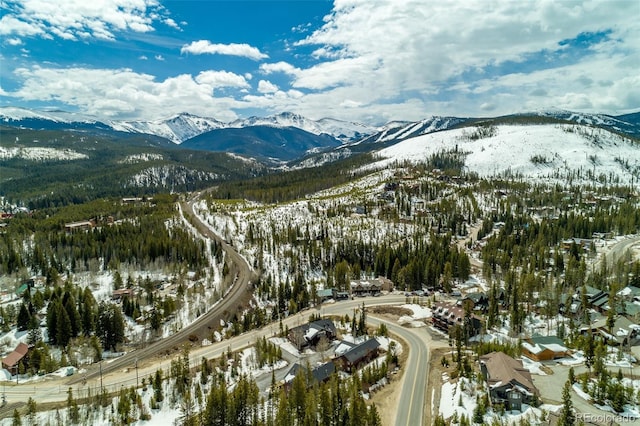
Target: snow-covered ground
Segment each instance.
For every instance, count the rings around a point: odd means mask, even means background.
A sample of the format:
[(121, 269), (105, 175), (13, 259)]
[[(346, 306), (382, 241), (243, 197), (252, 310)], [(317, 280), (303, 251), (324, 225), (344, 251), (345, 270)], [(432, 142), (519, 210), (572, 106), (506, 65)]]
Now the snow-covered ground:
[(410, 310), (414, 313), (409, 316), (402, 316), (398, 319), (398, 323), (404, 325), (408, 325), (412, 327), (425, 327), (428, 323), (424, 320), (428, 320), (432, 316), (431, 309), (415, 304), (405, 304), (400, 307), (405, 308)]
[(85, 154), (70, 149), (65, 148), (65, 149), (45, 147), (0, 147), (0, 159), (5, 159), (18, 158), (35, 161), (51, 161), (74, 160), (85, 159), (89, 157)]
[[(472, 140), (469, 135), (473, 128), (462, 128), (424, 135), (406, 140), (378, 152), (380, 160), (369, 167), (376, 168), (406, 161), (413, 162), (424, 161), (436, 152), (455, 150), (466, 153), (465, 170), (478, 173), (482, 178), (507, 174), (520, 175), (543, 182), (561, 182), (573, 171), (581, 171), (580, 180), (596, 184), (600, 176), (618, 176), (622, 182), (631, 183), (632, 175), (621, 163), (628, 159), (628, 165), (638, 173), (640, 169), (640, 158), (638, 146), (630, 139), (601, 129), (578, 125), (547, 125), (504, 125), (496, 126), (496, 134), (489, 137)], [(594, 177), (588, 179), (588, 172), (593, 173)]]

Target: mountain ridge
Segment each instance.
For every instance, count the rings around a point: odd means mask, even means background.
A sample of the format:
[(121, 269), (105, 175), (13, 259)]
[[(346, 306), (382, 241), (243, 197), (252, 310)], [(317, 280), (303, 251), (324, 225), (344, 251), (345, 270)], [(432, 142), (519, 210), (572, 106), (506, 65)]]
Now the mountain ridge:
[[(14, 107), (0, 107), (0, 124), (18, 128), (70, 130), (105, 135), (115, 132), (111, 137), (123, 139), (128, 135), (142, 135), (157, 138), (155, 144), (165, 142), (172, 146), (210, 151), (220, 150), (265, 160), (270, 164), (304, 160), (305, 164), (314, 164), (313, 155), (324, 156), (318, 163), (371, 151), (422, 135), (478, 124), (512, 123), (529, 124), (540, 122), (575, 123), (604, 128), (636, 138), (640, 137), (640, 111), (616, 117), (603, 114), (589, 114), (558, 109), (544, 110), (485, 118), (443, 116), (433, 115), (417, 121), (393, 121), (379, 127), (329, 118), (313, 120), (292, 112), (285, 112), (265, 117), (250, 117), (226, 123), (212, 118), (202, 117), (188, 113), (175, 114), (165, 119), (152, 121), (100, 121), (91, 116), (61, 111), (37, 111)], [(234, 135), (235, 142), (229, 140), (230, 135)]]
[(148, 121), (142, 120), (103, 120), (86, 115), (61, 111), (39, 111), (16, 107), (0, 107), (0, 123), (14, 127), (24, 127), (34, 129), (61, 129), (67, 127), (72, 129), (96, 127), (102, 130), (110, 129), (123, 132), (155, 135), (169, 140), (178, 144), (212, 130), (227, 128), (242, 128), (256, 126), (268, 126), (280, 128), (289, 127), (295, 127), (316, 135), (326, 134), (344, 143), (349, 142), (376, 131), (378, 127), (330, 118), (325, 118), (315, 121), (298, 114), (290, 112), (285, 112), (265, 117), (254, 116), (229, 122), (223, 122), (211, 117), (203, 117), (186, 112), (170, 116), (166, 118)]

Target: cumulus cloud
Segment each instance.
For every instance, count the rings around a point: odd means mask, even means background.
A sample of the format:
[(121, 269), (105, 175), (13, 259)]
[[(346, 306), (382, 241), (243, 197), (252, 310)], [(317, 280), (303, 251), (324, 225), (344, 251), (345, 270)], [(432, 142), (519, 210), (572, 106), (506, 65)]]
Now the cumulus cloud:
[(299, 74), (301, 70), (286, 62), (281, 61), (276, 63), (264, 63), (260, 65), (260, 69), (264, 74), (278, 73), (278, 72), (295, 76)]
[[(116, 116), (145, 114), (150, 118), (168, 114), (167, 105), (176, 112), (189, 111), (231, 120), (235, 110), (257, 108), (268, 112), (295, 111), (312, 118), (333, 117), (380, 124), (395, 119), (417, 120), (431, 114), (475, 116), (554, 107), (615, 114), (637, 110), (640, 100), (640, 22), (637, 18), (637, 2), (621, 0), (515, 2), (496, 0), (489, 3), (454, 0), (431, 1), (425, 0), (337, 0), (319, 28), (306, 25), (293, 28), (291, 34), (298, 42), (287, 40), (285, 49), (267, 63), (268, 55), (248, 44), (217, 44), (205, 39), (177, 45), (183, 55), (229, 55), (260, 61), (232, 72), (200, 70), (163, 79), (125, 69), (107, 70), (24, 68), (15, 73), (18, 90), (9, 94), (20, 98), (57, 101)], [(83, 1), (16, 0), (8, 13), (0, 18), (0, 33), (5, 43), (28, 37), (69, 38), (113, 38), (117, 31), (150, 31), (157, 22), (175, 29), (175, 23), (155, 0), (110, 0), (109, 6), (99, 0), (87, 6)], [(26, 12), (41, 4), (45, 5), (33, 16)], [(247, 83), (257, 74), (257, 85)], [(52, 4), (66, 12), (59, 14)]]
[[(495, 1), (490, 4), (452, 0), (439, 2), (378, 0), (374, 2), (359, 0), (341, 0), (335, 2), (332, 12), (324, 18), (324, 25), (297, 43), (299, 47), (315, 47), (316, 65), (300, 69), (286, 63), (264, 64), (260, 67), (263, 73), (283, 72), (293, 77), (292, 87), (314, 91), (312, 95), (305, 96), (305, 102), (334, 97), (332, 105), (340, 105), (341, 100), (348, 99), (365, 106), (367, 110), (343, 110), (344, 114), (365, 116), (379, 107), (403, 112), (418, 106), (421, 117), (430, 113), (451, 114), (476, 114), (490, 110), (496, 113), (506, 113), (533, 105), (537, 107), (558, 105), (597, 110), (611, 102), (616, 89), (624, 83), (630, 94), (618, 98), (616, 111), (638, 107), (630, 102), (638, 97), (638, 85), (630, 86), (640, 64), (640, 23), (637, 19), (637, 4), (623, 0), (611, 2), (527, 2)], [(594, 84), (601, 81), (622, 82), (609, 87)], [(582, 47), (571, 42), (581, 39)]]
[(268, 93), (274, 93), (278, 91), (279, 89), (276, 85), (268, 81), (264, 80), (260, 80), (258, 84), (258, 91), (265, 94)]
[(75, 68), (64, 69), (54, 68), (35, 67), (31, 68), (19, 68), (14, 72), (23, 83), (20, 88), (5, 95), (24, 100), (55, 101), (76, 107), (90, 114), (100, 117), (110, 117), (115, 119), (132, 118), (151, 120), (186, 111), (190, 111), (196, 114), (215, 117), (224, 120), (232, 120), (238, 117), (232, 109), (243, 107), (243, 103), (232, 98), (214, 96), (213, 89), (223, 87), (240, 88), (248, 86), (243, 77), (232, 73), (216, 71), (203, 71), (195, 77), (188, 74), (182, 74), (159, 81), (152, 75), (134, 72), (130, 69), (97, 69)]
[(207, 40), (199, 40), (183, 46), (181, 49), (181, 53), (187, 53), (199, 55), (204, 54), (215, 54), (236, 56), (245, 57), (256, 61), (267, 58), (269, 56), (263, 53), (258, 49), (247, 44), (238, 44), (234, 43), (228, 44), (214, 44)]
[(168, 26), (178, 30), (181, 30), (180, 26), (171, 18), (166, 18), (163, 22)]
[(208, 85), (214, 88), (226, 87), (245, 88), (249, 88), (250, 86), (245, 77), (231, 72), (221, 71), (205, 71), (198, 74), (195, 79), (198, 84)]
[(161, 19), (166, 12), (155, 0), (96, 0), (92, 1), (72, 0), (51, 1), (47, 0), (13, 0), (7, 4), (11, 6), (8, 11), (0, 20), (0, 35), (33, 36), (40, 36), (46, 38), (57, 37), (70, 40), (84, 39), (92, 37), (110, 40), (115, 39), (115, 33), (123, 31), (144, 32), (152, 31), (154, 21)]

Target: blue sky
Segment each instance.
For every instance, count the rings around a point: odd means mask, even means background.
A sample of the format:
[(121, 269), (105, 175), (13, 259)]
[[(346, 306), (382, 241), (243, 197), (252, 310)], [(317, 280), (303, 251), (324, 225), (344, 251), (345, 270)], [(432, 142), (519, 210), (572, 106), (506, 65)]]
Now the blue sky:
[(242, 117), (292, 111), (316, 120), (326, 116), (378, 125), (392, 120), (417, 120), (432, 115), (489, 116), (542, 109), (561, 108), (575, 111), (620, 114), (640, 110), (640, 2), (635, 0), (573, 1), (348, 0), (320, 1), (91, 0), (0, 0), (0, 106), (17, 106), (78, 112), (102, 119), (155, 120), (186, 112), (227, 121)]

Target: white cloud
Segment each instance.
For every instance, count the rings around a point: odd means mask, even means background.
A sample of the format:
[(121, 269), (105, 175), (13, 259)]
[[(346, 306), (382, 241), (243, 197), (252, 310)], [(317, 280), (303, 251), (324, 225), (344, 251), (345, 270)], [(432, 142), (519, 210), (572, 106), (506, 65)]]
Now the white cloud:
[(158, 54), (154, 56), (157, 61), (165, 61), (165, 59), (162, 55)]
[[(13, 0), (13, 7), (0, 21), (0, 35), (37, 36), (48, 38), (54, 36), (66, 39), (75, 40), (81, 38), (93, 37), (103, 39), (114, 39), (116, 32), (125, 31), (148, 32), (153, 30), (153, 22), (160, 19), (165, 10), (154, 0), (62, 0), (58, 1), (42, 0)], [(171, 19), (167, 18), (165, 23)]]
[(244, 77), (231, 72), (221, 71), (205, 71), (198, 74), (194, 80), (199, 84), (208, 85), (212, 88), (228, 87), (243, 88), (249, 88), (250, 86)]
[(232, 120), (237, 118), (234, 108), (248, 107), (244, 103), (229, 97), (214, 96), (213, 89), (220, 87), (244, 87), (248, 85), (242, 76), (220, 71), (203, 71), (195, 78), (187, 74), (178, 75), (158, 82), (154, 76), (134, 72), (130, 69), (98, 69), (72, 68), (66, 69), (35, 67), (18, 69), (14, 72), (23, 85), (18, 90), (4, 95), (25, 100), (53, 101), (76, 107), (90, 114), (102, 117), (151, 120), (186, 111), (201, 115), (215, 117), (221, 120)]
[[(311, 118), (332, 117), (375, 123), (396, 119), (417, 120), (431, 114), (467, 116), (492, 115), (552, 107), (618, 114), (638, 109), (640, 98), (640, 22), (637, 18), (637, 2), (619, 0), (515, 2), (511, 0), (486, 2), (450, 0), (435, 2), (428, 0), (335, 0), (332, 10), (320, 28), (297, 26), (291, 34), (302, 39), (296, 43), (285, 42), (284, 56), (233, 72), (204, 70), (163, 79), (127, 70), (104, 70), (33, 68), (20, 70), (16, 75), (20, 90), (9, 95), (23, 98), (64, 102), (96, 112), (120, 116), (128, 115), (155, 118), (174, 112), (189, 111), (222, 119), (234, 116), (234, 108), (261, 108), (269, 112), (296, 111)], [(88, 5), (85, 0), (17, 0), (19, 6), (0, 19), (0, 32), (5, 44), (23, 37), (101, 38), (112, 39), (118, 31), (148, 31), (159, 22), (174, 28), (175, 23), (155, 0), (97, 0)], [(181, 54), (210, 54), (239, 56), (261, 62), (269, 56), (249, 44), (216, 44), (204, 39), (182, 45)], [(42, 9), (30, 15), (25, 12), (43, 3)], [(256, 84), (249, 84), (256, 72), (261, 77)], [(579, 37), (586, 39), (579, 43), (568, 43)], [(55, 4), (66, 13), (53, 11)]]
[(268, 81), (264, 80), (260, 80), (258, 86), (258, 90), (259, 92), (264, 94), (269, 93), (274, 93), (278, 91), (280, 89), (276, 85)]
[(36, 23), (25, 22), (9, 14), (7, 14), (0, 18), (0, 35), (7, 35), (30, 36), (38, 35), (44, 32), (40, 25)]
[(148, 57), (145, 55), (140, 55), (138, 59), (146, 61), (147, 59), (148, 61)]
[(6, 41), (9, 45), (16, 46), (24, 44), (20, 38), (9, 38)]
[(163, 22), (168, 26), (178, 30), (181, 30), (180, 26), (171, 18), (166, 18)]
[[(337, 0), (324, 25), (296, 44), (300, 47), (315, 47), (313, 54), (320, 62), (303, 70), (286, 63), (262, 64), (260, 70), (266, 74), (281, 72), (293, 77), (292, 87), (311, 90), (297, 110), (301, 112), (321, 108), (326, 112), (329, 104), (339, 117), (359, 119), (378, 113), (379, 118), (401, 113), (393, 118), (407, 118), (432, 114), (477, 115), (489, 110), (498, 114), (532, 107), (559, 106), (613, 113), (638, 107), (638, 85), (635, 77), (640, 66), (640, 22), (637, 18), (637, 3), (623, 0), (584, 2), (529, 2), (495, 1), (490, 3), (452, 0), (446, 1)], [(608, 33), (603, 41), (577, 54), (574, 46), (564, 42), (582, 35)], [(591, 82), (608, 81), (613, 84), (598, 86)], [(540, 58), (535, 64), (528, 63), (532, 57)], [(562, 56), (553, 53), (563, 50)], [(544, 89), (547, 96), (539, 96)]]
[(199, 55), (204, 54), (216, 54), (236, 56), (245, 57), (254, 60), (259, 60), (267, 58), (269, 57), (258, 49), (247, 44), (238, 44), (234, 43), (228, 44), (214, 44), (207, 40), (199, 40), (183, 46), (181, 49), (181, 53), (187, 53)]
[(298, 75), (301, 70), (286, 62), (282, 61), (275, 63), (265, 63), (261, 64), (259, 68), (263, 73), (268, 74), (280, 72), (285, 74), (292, 75)]

